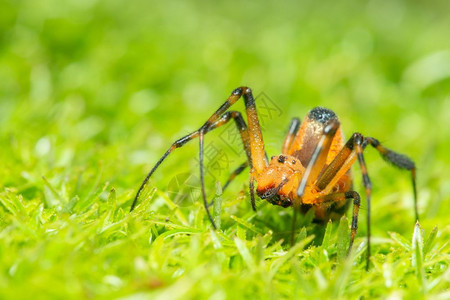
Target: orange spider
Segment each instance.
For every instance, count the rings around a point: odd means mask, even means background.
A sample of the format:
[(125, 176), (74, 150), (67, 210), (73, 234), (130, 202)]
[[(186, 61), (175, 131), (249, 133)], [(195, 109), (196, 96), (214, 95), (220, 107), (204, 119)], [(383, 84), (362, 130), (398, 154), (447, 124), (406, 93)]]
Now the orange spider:
[[(208, 207), (204, 184), (203, 158), (204, 136), (208, 132), (225, 124), (233, 118), (240, 133), (247, 157), (247, 161), (234, 171), (224, 186), (224, 190), (234, 178), (250, 165), (250, 181), (249, 185), (252, 208), (256, 211), (254, 192), (254, 183), (257, 182), (256, 192), (259, 197), (275, 205), (286, 207), (294, 206), (293, 230), (298, 210), (304, 213), (311, 208), (315, 208), (315, 219), (321, 221), (338, 218), (345, 213), (352, 199), (353, 207), (349, 251), (352, 247), (357, 232), (358, 216), (360, 205), (360, 195), (352, 189), (351, 167), (357, 159), (361, 168), (363, 183), (366, 193), (368, 214), (367, 215), (367, 268), (369, 264), (370, 252), (370, 211), (371, 183), (368, 176), (363, 154), (365, 147), (369, 144), (379, 151), (382, 157), (396, 167), (411, 171), (416, 220), (418, 220), (415, 164), (406, 156), (385, 148), (376, 138), (364, 137), (359, 133), (354, 133), (349, 140), (345, 142), (336, 113), (326, 108), (320, 107), (313, 108), (302, 123), (298, 118), (292, 119), (288, 132), (283, 144), (281, 155), (274, 156), (268, 161), (265, 154), (264, 145), (254, 99), (251, 89), (247, 87), (239, 87), (233, 91), (224, 104), (197, 130), (174, 142), (148, 174), (137, 192), (130, 211), (134, 209), (141, 192), (153, 173), (171, 152), (195, 138), (199, 138), (199, 147), (200, 175), (203, 203), (212, 226), (216, 228)], [(240, 112), (227, 110), (243, 96), (246, 108), (248, 127)]]

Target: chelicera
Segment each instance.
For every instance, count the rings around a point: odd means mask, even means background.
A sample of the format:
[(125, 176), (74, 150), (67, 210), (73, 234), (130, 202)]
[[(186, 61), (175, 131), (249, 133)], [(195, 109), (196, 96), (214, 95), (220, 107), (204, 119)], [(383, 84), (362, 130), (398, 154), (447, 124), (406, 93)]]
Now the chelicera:
[[(204, 153), (204, 136), (209, 132), (233, 120), (239, 130), (247, 158), (232, 174), (224, 186), (224, 190), (233, 179), (245, 169), (250, 166), (250, 199), (252, 207), (256, 212), (254, 188), (256, 183), (256, 195), (275, 205), (294, 208), (294, 226), (297, 212), (305, 212), (311, 208), (315, 209), (315, 219), (321, 221), (338, 218), (344, 214), (349, 206), (353, 202), (349, 252), (351, 249), (358, 229), (358, 217), (360, 206), (360, 196), (352, 187), (351, 167), (358, 160), (366, 195), (367, 215), (367, 267), (369, 263), (370, 251), (370, 214), (371, 182), (368, 175), (363, 153), (368, 144), (378, 151), (384, 160), (401, 169), (410, 171), (414, 196), (415, 216), (418, 220), (415, 164), (406, 156), (393, 151), (385, 147), (375, 138), (365, 137), (359, 133), (355, 133), (345, 142), (338, 118), (334, 112), (326, 108), (320, 107), (313, 108), (302, 122), (297, 118), (292, 119), (282, 147), (282, 154), (267, 159), (254, 98), (251, 89), (247, 87), (239, 87), (233, 91), (224, 104), (197, 130), (175, 141), (158, 161), (145, 178), (136, 195), (131, 207), (132, 212), (142, 190), (154, 172), (170, 153), (193, 139), (198, 138), (199, 146), (200, 175), (202, 196), (205, 209), (212, 226), (216, 228), (208, 206), (204, 183), (203, 157)], [(244, 99), (248, 125), (244, 120), (240, 112), (228, 109), (242, 97)]]

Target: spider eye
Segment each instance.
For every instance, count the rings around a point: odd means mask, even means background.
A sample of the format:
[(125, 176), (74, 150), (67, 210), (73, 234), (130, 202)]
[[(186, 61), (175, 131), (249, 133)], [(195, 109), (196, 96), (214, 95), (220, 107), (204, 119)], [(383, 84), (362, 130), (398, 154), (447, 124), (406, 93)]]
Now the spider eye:
[(276, 156), (271, 156), (271, 160), (274, 160), (272, 159)]
[(281, 155), (278, 157), (278, 162), (283, 163), (285, 162), (286, 158), (285, 156)]
[(292, 164), (295, 164), (297, 162), (294, 160), (292, 160)]

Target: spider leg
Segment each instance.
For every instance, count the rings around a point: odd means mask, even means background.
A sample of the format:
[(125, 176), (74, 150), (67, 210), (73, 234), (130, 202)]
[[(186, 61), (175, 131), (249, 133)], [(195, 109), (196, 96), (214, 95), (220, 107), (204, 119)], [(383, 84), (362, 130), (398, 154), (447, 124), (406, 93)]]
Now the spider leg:
[(370, 265), (371, 245), (370, 241), (371, 237), (371, 195), (372, 187), (370, 179), (367, 172), (367, 169), (363, 154), (364, 147), (362, 146), (364, 142), (362, 139), (362, 135), (359, 135), (355, 140), (355, 149), (357, 154), (357, 158), (359, 163), (362, 176), (363, 185), (365, 189), (367, 205), (367, 249), (366, 266), (366, 270), (368, 270)]
[(355, 191), (344, 192), (331, 194), (326, 195), (316, 199), (319, 200), (316, 205), (321, 205), (328, 204), (330, 205), (335, 203), (337, 206), (337, 208), (341, 207), (345, 205), (347, 199), (353, 199), (353, 204), (352, 219), (351, 226), (350, 241), (348, 250), (348, 254), (351, 251), (357, 231), (358, 225), (358, 218), (360, 206), (360, 195)]
[(298, 214), (300, 210), (300, 207), (294, 207), (293, 218), (292, 222), (291, 239), (291, 246), (294, 246), (295, 240), (295, 232), (297, 220)]
[[(358, 225), (358, 220), (360, 205), (360, 195), (355, 191), (350, 191), (346, 192), (329, 194), (316, 199), (318, 200), (314, 205), (327, 205), (336, 204), (337, 208), (339, 208), (345, 205), (347, 199), (353, 199), (353, 206), (351, 227), (350, 240), (348, 251), (349, 254), (351, 251), (357, 231)], [(297, 209), (294, 211), (292, 232), (295, 233), (295, 225), (298, 211)], [(291, 235), (291, 244), (295, 243), (294, 242), (294, 234)]]
[(416, 175), (416, 168), (414, 162), (408, 157), (402, 154), (393, 151), (387, 148), (380, 144), (380, 143), (377, 139), (370, 137), (366, 137), (365, 140), (366, 141), (378, 151), (384, 160), (399, 168), (411, 171), (411, 175), (414, 201), (415, 217), (418, 222), (419, 219), (417, 203), (417, 198)]
[(133, 211), (141, 192), (150, 178), (151, 176), (160, 165), (166, 158), (170, 153), (176, 149), (181, 147), (189, 141), (199, 136), (198, 131), (196, 131), (183, 137), (174, 142), (171, 146), (163, 155), (157, 162), (151, 170), (147, 175), (146, 177), (139, 188), (137, 194), (136, 194), (130, 209), (130, 212)]
[[(238, 90), (244, 94), (242, 94), (246, 108), (247, 118), (248, 124), (247, 139), (241, 134), (243, 140), (249, 163), (251, 167), (251, 173), (249, 187), (252, 209), (256, 212), (256, 207), (254, 193), (254, 182), (255, 174), (262, 172), (267, 165), (268, 164), (263, 141), (254, 99), (252, 92), (250, 88), (245, 87), (239, 88), (233, 91), (232, 95)], [(203, 151), (203, 143), (200, 142), (200, 175), (204, 205), (213, 226), (215, 229), (215, 225), (209, 212), (206, 196), (204, 189), (203, 164), (203, 155), (201, 155)], [(243, 118), (241, 123), (245, 124)], [(203, 132), (200, 132), (200, 136), (202, 136)]]
[(304, 174), (297, 190), (297, 197), (294, 201), (294, 212), (292, 224), (291, 244), (295, 243), (294, 242), (294, 231), (296, 226), (296, 222), (297, 216), (300, 210), (301, 198), (305, 190), (306, 186), (312, 183), (317, 177), (325, 164), (332, 141), (340, 125), (339, 120), (333, 119), (324, 127), (322, 135), (316, 147), (306, 168)]
[[(322, 135), (317, 145), (305, 170), (304, 174), (297, 190), (297, 195), (300, 201), (302, 197), (306, 187), (315, 181), (319, 175), (325, 164), (332, 141), (340, 125), (339, 121), (333, 119), (324, 127)], [(296, 203), (296, 207), (300, 205), (300, 203)]]
[(222, 191), (226, 191), (225, 190), (233, 180), (249, 166), (249, 162), (247, 161), (245, 161), (237, 168), (231, 173), (228, 179), (224, 185), (222, 189)]
[[(249, 161), (245, 161), (234, 170), (230, 175), (228, 179), (222, 188), (222, 192), (224, 192), (231, 182), (243, 171), (249, 166)], [(254, 179), (250, 178), (250, 184), (249, 183), (250, 193), (251, 199), (254, 199), (251, 201), (252, 205), (252, 209), (255, 211), (256, 211), (256, 207), (255, 203), (254, 198), (254, 194), (252, 194), (253, 188), (253, 183), (251, 183), (251, 181)], [(267, 161), (267, 153), (265, 156)]]
[[(204, 139), (204, 135), (209, 132), (228, 123), (230, 120), (234, 120), (237, 128), (239, 130), (246, 154), (247, 154), (248, 160), (250, 160), (250, 149), (249, 142), (248, 129), (246, 124), (240, 112), (234, 111), (227, 111), (221, 116), (219, 120), (209, 126), (205, 133), (201, 131), (195, 132), (181, 139), (185, 143), (190, 140), (198, 136), (200, 143), (200, 174), (201, 182), (204, 183), (203, 176), (203, 156), (204, 152), (203, 149)], [(208, 208), (207, 210), (208, 217), (212, 220)], [(202, 183), (202, 195), (204, 191), (204, 187)], [(185, 144), (180, 143), (180, 147)], [(141, 185), (141, 190), (143, 187)], [(131, 207), (134, 208), (134, 205)], [(146, 180), (144, 184), (147, 182)]]
[[(167, 157), (174, 150), (181, 147), (194, 138), (199, 137), (200, 155), (200, 171), (202, 187), (202, 194), (206, 210), (214, 229), (215, 225), (207, 207), (207, 200), (204, 192), (203, 163), (203, 147), (204, 135), (211, 130), (220, 126), (219, 123), (227, 123), (222, 118), (227, 118), (239, 115), (235, 113), (226, 114), (228, 108), (242, 97), (243, 97), (246, 108), (247, 117), (248, 121), (247, 142), (243, 139), (250, 165), (252, 168), (252, 179), (253, 173), (261, 173), (267, 165), (267, 160), (265, 156), (264, 145), (263, 141), (254, 99), (251, 89), (247, 87), (240, 87), (235, 89), (227, 99), (211, 117), (198, 130), (191, 133), (174, 142), (171, 146), (158, 161), (148, 174), (141, 185), (133, 201), (130, 211), (134, 209), (141, 192), (151, 176), (160, 165)], [(254, 196), (250, 188), (252, 203), (254, 207)]]
[(364, 139), (362, 135), (358, 133), (354, 133), (334, 159), (324, 170), (316, 182), (316, 186), (321, 190), (323, 194), (328, 194), (338, 181), (350, 168), (357, 159), (358, 159), (360, 165), (364, 187), (365, 187), (367, 206), (368, 213), (367, 214), (367, 248), (366, 269), (368, 269), (370, 261), (371, 246), (370, 241), (371, 236), (370, 219), (371, 189), (371, 184), (364, 159), (363, 153)]
[(284, 140), (284, 142), (282, 148), (282, 153), (284, 154), (288, 154), (289, 149), (299, 129), (300, 125), (301, 122), (299, 118), (293, 118), (290, 123), (287, 134)]
[(237, 128), (240, 134), (246, 154), (248, 159), (244, 167), (240, 172), (249, 164), (251, 163), (251, 153), (249, 135), (247, 126), (240, 112), (236, 111), (228, 111), (223, 114), (219, 120), (209, 126), (206, 133), (200, 132), (199, 137), (199, 147), (200, 175), (202, 196), (207, 214), (214, 228), (216, 228), (215, 224), (211, 215), (209, 211), (206, 195), (204, 183), (204, 173), (203, 162), (204, 144), (203, 142), (204, 138), (204, 134), (226, 124), (232, 119), (234, 120)]
[(322, 191), (322, 193), (326, 194), (330, 193), (331, 189), (335, 186), (338, 181), (351, 167), (357, 158), (356, 152), (354, 150), (355, 139), (362, 143), (362, 137), (359, 133), (354, 133), (351, 137), (329, 165), (325, 169), (317, 180), (315, 184), (318, 189)]
[(366, 268), (369, 267), (371, 246), (370, 241), (371, 234), (370, 217), (371, 195), (371, 182), (368, 175), (363, 153), (365, 146), (369, 143), (378, 150), (384, 159), (396, 166), (402, 169), (410, 170), (412, 175), (415, 204), (417, 204), (416, 195), (415, 172), (415, 164), (407, 157), (388, 149), (383, 146), (374, 138), (365, 138), (359, 133), (355, 132), (335, 158), (322, 173), (316, 182), (316, 186), (325, 194), (329, 193), (343, 175), (348, 172), (353, 163), (358, 159), (360, 166), (362, 175), (362, 179), (366, 194), (367, 204), (367, 262)]
[(217, 229), (211, 214), (209, 210), (206, 195), (204, 183), (204, 178), (203, 157), (203, 151), (204, 137), (204, 133), (200, 131), (199, 140), (199, 146), (200, 150), (199, 154), (200, 168), (201, 191), (205, 210), (206, 210), (208, 217), (214, 229)]
[[(252, 209), (256, 212), (256, 207), (254, 193), (254, 182), (255, 174), (259, 174), (265, 169), (268, 164), (267, 158), (265, 153), (263, 140), (254, 98), (251, 89), (247, 87), (242, 87), (235, 89), (229, 99), (235, 95), (242, 95), (245, 104), (248, 124), (248, 134), (249, 146), (246, 150), (251, 168), (251, 173), (249, 187)], [(202, 187), (202, 192), (205, 208), (206, 209), (214, 228), (215, 228), (215, 224), (213, 222), (208, 210), (207, 205), (206, 193), (204, 191), (204, 179), (202, 175), (202, 169), (200, 178)], [(203, 125), (212, 124), (211, 121), (215, 115), (218, 115), (220, 111), (228, 109), (228, 107), (239, 99), (238, 97), (233, 103), (227, 100), (211, 118)], [(203, 156), (200, 154), (200, 168), (203, 169)], [(200, 152), (203, 152), (203, 143), (200, 143)], [(232, 103), (228, 104), (228, 102)], [(200, 135), (202, 135), (201, 131)]]

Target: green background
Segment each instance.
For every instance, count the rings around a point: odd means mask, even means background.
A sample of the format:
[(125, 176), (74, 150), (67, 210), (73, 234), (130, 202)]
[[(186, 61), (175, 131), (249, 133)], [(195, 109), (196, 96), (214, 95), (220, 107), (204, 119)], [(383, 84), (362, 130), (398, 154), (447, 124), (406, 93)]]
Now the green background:
[[(64, 298), (157, 297), (165, 299), (260, 297), (265, 298), (292, 297), (335, 298), (384, 297), (445, 299), (449, 297), (449, 253), (450, 155), (450, 22), (448, 1), (200, 1), (14, 1), (0, 0), (0, 298)], [(222, 196), (221, 231), (211, 232), (198, 194), (197, 142), (176, 151), (157, 171), (135, 212), (128, 214), (131, 200), (146, 173), (174, 140), (198, 128), (225, 100), (232, 90), (240, 85), (248, 85), (277, 112), (264, 118), (264, 137), (269, 155), (278, 155), (289, 120), (295, 116), (303, 118), (313, 106), (326, 106), (338, 114), (347, 138), (354, 132), (376, 137), (388, 147), (407, 154), (417, 163), (420, 221), (426, 238), (435, 226), (439, 227), (437, 237), (417, 246), (411, 242), (414, 226), (409, 174), (387, 166), (372, 148), (366, 151), (366, 160), (373, 185), (372, 224), (374, 239), (371, 271), (364, 272), (365, 197), (362, 201), (361, 222), (352, 263), (342, 255), (347, 239), (345, 219), (342, 226), (329, 226), (322, 242), (320, 228), (307, 222), (298, 240), (315, 233), (316, 239), (306, 246), (301, 241), (291, 250), (288, 240), (292, 211), (258, 201), (259, 213), (252, 213), (247, 196), (247, 171)], [(207, 194), (213, 197), (217, 180), (223, 184), (230, 172), (245, 159), (223, 134), (229, 133), (219, 129), (205, 137), (210, 150), (222, 149), (227, 162), (207, 168)], [(175, 179), (193, 173), (193, 188), (188, 188), (189, 196), (180, 200), (171, 194), (178, 191)], [(355, 189), (362, 192), (358, 165), (355, 172)]]

